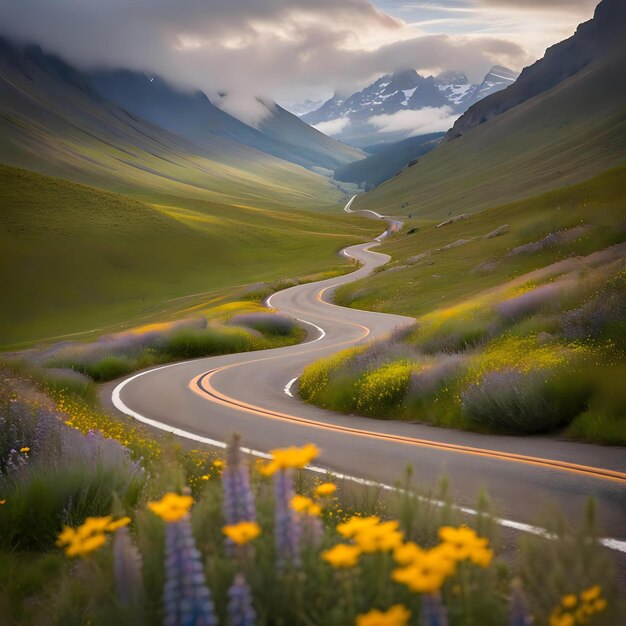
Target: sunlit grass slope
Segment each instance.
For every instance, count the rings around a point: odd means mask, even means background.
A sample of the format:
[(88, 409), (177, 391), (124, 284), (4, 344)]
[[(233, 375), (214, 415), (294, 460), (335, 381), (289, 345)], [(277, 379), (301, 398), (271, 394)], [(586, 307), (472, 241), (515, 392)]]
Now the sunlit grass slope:
[(0, 345), (5, 346), (94, 329), (145, 318), (145, 314), (171, 306), (170, 299), (181, 298), (180, 307), (189, 304), (187, 295), (219, 291), (248, 283), (310, 274), (337, 265), (336, 251), (348, 244), (368, 239), (381, 228), (374, 222), (346, 217), (335, 218), (298, 211), (240, 208), (195, 200), (183, 208), (172, 203), (180, 198), (159, 198), (163, 205), (151, 206), (123, 196), (10, 167), (0, 166), (0, 279), (3, 304), (0, 311)]
[(475, 212), (585, 180), (623, 161), (626, 155), (626, 84), (622, 79), (625, 55), (621, 54), (598, 65), (590, 66), (556, 87), (468, 131), (464, 136), (440, 146), (419, 160), (417, 164), (356, 200), (353, 208), (375, 210), (385, 214), (409, 215), (442, 220), (448, 216)]

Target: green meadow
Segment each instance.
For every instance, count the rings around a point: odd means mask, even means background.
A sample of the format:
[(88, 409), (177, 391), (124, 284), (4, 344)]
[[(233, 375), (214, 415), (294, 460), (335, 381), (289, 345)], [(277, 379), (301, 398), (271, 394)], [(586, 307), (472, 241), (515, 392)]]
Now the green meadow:
[(198, 199), (185, 199), (172, 195), (159, 196), (158, 204), (148, 204), (128, 197), (6, 166), (0, 166), (0, 260), (0, 274), (4, 295), (0, 323), (0, 345), (6, 348), (66, 335), (99, 334), (133, 324), (181, 316), (181, 312), (208, 302), (220, 302), (227, 296), (236, 299), (253, 285), (290, 277), (301, 277), (332, 269), (338, 272), (350, 267), (335, 254), (346, 245), (370, 239), (381, 227), (370, 220), (342, 215), (331, 217), (294, 209), (274, 210), (248, 206), (229, 206)]

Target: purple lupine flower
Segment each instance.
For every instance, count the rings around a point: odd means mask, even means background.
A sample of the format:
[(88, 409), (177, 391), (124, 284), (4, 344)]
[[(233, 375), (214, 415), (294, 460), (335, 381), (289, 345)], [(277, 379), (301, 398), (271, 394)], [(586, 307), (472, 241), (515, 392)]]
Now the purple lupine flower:
[(224, 495), (224, 513), (227, 524), (232, 525), (244, 521), (256, 521), (256, 510), (254, 500), (250, 486), (250, 479), (248, 467), (244, 461), (239, 446), (239, 437), (235, 434), (228, 450), (227, 461), (221, 477)]
[(512, 586), (509, 608), (509, 626), (531, 626), (533, 622), (532, 618), (529, 612), (525, 596), (521, 584), (520, 580), (514, 580)]
[(292, 471), (281, 469), (274, 474), (275, 514), (275, 540), (278, 566), (282, 567), (288, 564), (298, 565), (300, 561), (300, 539), (301, 531), (298, 517), (291, 507), (291, 502), (295, 493)]
[(122, 606), (130, 606), (137, 605), (141, 596), (142, 586), (141, 570), (142, 566), (142, 558), (137, 548), (132, 541), (128, 527), (123, 527), (118, 529), (115, 533), (113, 545), (115, 582), (119, 601)]
[(253, 606), (251, 590), (242, 573), (238, 573), (228, 591), (228, 608), (229, 622), (230, 626), (254, 626), (256, 619), (256, 613)]
[(163, 600), (164, 606), (164, 626), (218, 626), (210, 591), (206, 585), (202, 562), (193, 537), (189, 518), (188, 516), (179, 521), (167, 523), (166, 528), (166, 545), (165, 568), (166, 577)]
[(448, 620), (447, 611), (442, 602), (440, 594), (426, 594), (422, 596), (421, 603), (421, 623), (425, 626), (448, 626)]

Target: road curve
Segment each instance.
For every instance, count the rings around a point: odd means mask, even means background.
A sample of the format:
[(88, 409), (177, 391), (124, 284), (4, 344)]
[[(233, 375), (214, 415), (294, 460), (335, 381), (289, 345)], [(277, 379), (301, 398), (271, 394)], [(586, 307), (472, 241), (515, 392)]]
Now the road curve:
[[(333, 291), (341, 285), (366, 276), (389, 260), (389, 256), (373, 251), (377, 241), (348, 247), (341, 253), (362, 263), (352, 274), (278, 291), (270, 297), (268, 305), (307, 324), (311, 331), (308, 341), (299, 345), (263, 351), (199, 359), (149, 369), (105, 387), (102, 396), (120, 412), (167, 431), (205, 443), (227, 442), (234, 431), (239, 432), (248, 446), (264, 452), (276, 447), (314, 442), (321, 448), (320, 465), (333, 471), (392, 484), (410, 463), (419, 482), (432, 484), (445, 474), (452, 484), (452, 496), (463, 506), (472, 506), (481, 487), (487, 489), (502, 520), (510, 520), (509, 527), (523, 529), (536, 522), (546, 507), (556, 502), (570, 519), (581, 519), (590, 494), (596, 498), (600, 515), (599, 526), (609, 548), (626, 553), (626, 530), (623, 526), (626, 508), (626, 456), (623, 448), (611, 448), (547, 438), (481, 435), (416, 424), (343, 415), (305, 404), (296, 397), (297, 377), (307, 364), (347, 347), (376, 338), (414, 322), (413, 318), (344, 308), (331, 304)], [(399, 228), (402, 223), (374, 214), (390, 223), (386, 233)]]

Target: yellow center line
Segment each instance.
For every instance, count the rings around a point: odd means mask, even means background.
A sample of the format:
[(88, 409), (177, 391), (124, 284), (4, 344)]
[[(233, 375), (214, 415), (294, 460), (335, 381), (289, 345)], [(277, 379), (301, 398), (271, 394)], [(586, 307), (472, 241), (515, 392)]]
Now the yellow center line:
[[(280, 358), (282, 355), (249, 360), (241, 363), (236, 363), (214, 369), (197, 376), (190, 381), (189, 388), (195, 393), (208, 400), (217, 404), (263, 417), (292, 423), (312, 428), (343, 433), (350, 435), (464, 454), (524, 464), (622, 483), (626, 483), (626, 473), (563, 461), (461, 445), (380, 432), (323, 422), (273, 410), (241, 401), (221, 393), (211, 384), (211, 380), (216, 374), (240, 366)], [(364, 329), (364, 333), (356, 339), (338, 343), (325, 347), (330, 348), (355, 343), (370, 334), (370, 329), (354, 322), (341, 322)], [(315, 299), (331, 306), (337, 306), (322, 300), (323, 293), (332, 286), (328, 286), (320, 290)], [(318, 348), (292, 353), (296, 355), (316, 351)]]

